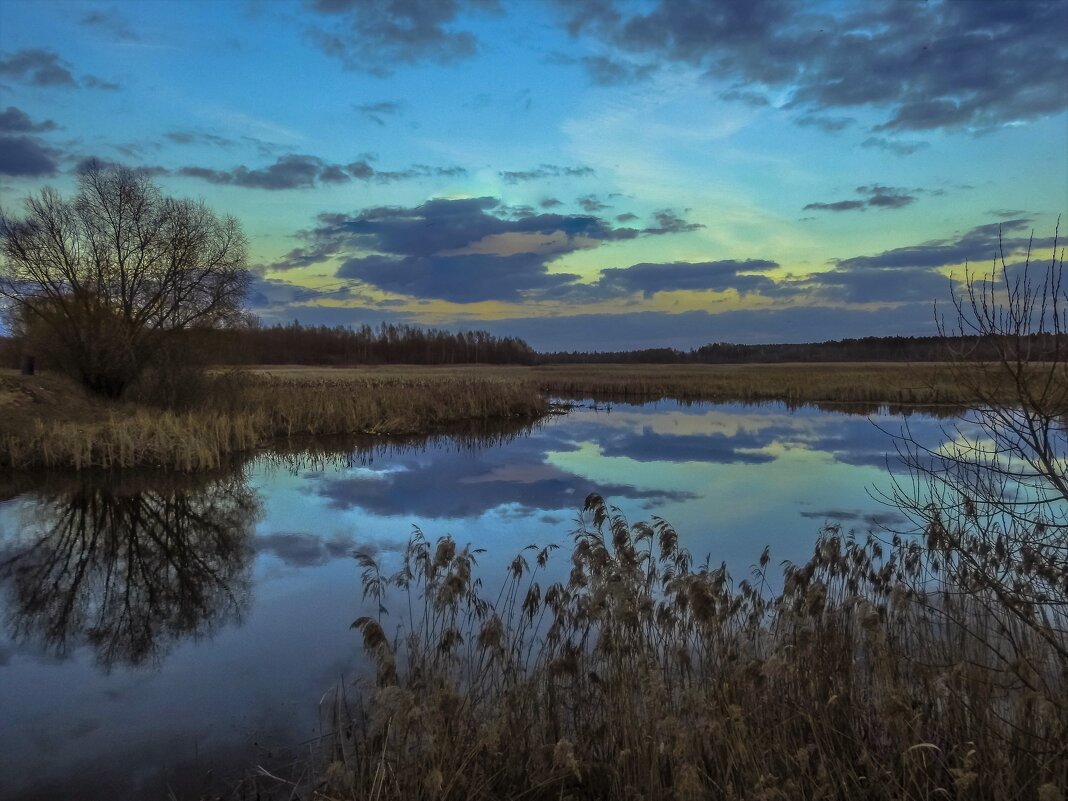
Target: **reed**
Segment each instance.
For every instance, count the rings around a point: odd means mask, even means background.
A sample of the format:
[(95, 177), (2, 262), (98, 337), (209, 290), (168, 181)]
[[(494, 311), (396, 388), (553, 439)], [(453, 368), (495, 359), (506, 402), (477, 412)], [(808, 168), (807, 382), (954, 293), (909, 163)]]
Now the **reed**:
[(23, 469), (32, 467), (71, 468), (158, 467), (181, 471), (216, 469), (232, 454), (300, 437), (365, 434), (376, 435), (405, 435), (431, 433), (468, 421), (533, 421), (544, 414), (548, 406), (536, 389), (524, 382), (455, 377), (434, 379), (410, 377), (390, 381), (373, 377), (345, 380), (279, 378), (266, 375), (226, 373), (207, 379), (195, 405), (172, 409), (134, 402), (110, 403), (81, 396), (78, 389), (50, 376), (49, 391), (38, 391), (38, 402), (10, 403), (11, 413), (0, 425), (0, 467)]
[[(317, 799), (887, 799), (1014, 799), (1044, 801), (1062, 799), (1068, 784), (1068, 633), (1063, 604), (1031, 619), (951, 566), (938, 541), (853, 535), (833, 526), (823, 531), (807, 564), (785, 564), (781, 582), (773, 581), (766, 549), (748, 578), (735, 584), (724, 566), (696, 563), (665, 520), (631, 525), (599, 497), (590, 496), (575, 534), (567, 580), (547, 582), (553, 547), (530, 548), (516, 557), (499, 592), (485, 598), (474, 551), (445, 536), (432, 543), (416, 530), (397, 572), (388, 573), (370, 556), (359, 556), (365, 596), (377, 612), (354, 621), (374, 671), (354, 691), (339, 689), (332, 713), (335, 729), (316, 769), (282, 785), (284, 793)], [(280, 790), (278, 780), (261, 777), (242, 786), (246, 795)], [(1050, 602), (1064, 601), (1067, 585)]]

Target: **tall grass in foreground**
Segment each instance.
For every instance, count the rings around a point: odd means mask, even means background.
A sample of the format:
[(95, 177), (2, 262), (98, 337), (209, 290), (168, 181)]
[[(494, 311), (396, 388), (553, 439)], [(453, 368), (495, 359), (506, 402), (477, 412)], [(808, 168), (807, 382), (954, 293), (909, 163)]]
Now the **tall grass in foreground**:
[[(597, 496), (589, 497), (574, 542), (567, 581), (541, 584), (552, 549), (530, 549), (513, 560), (500, 593), (487, 599), (475, 573), (477, 553), (446, 536), (432, 543), (416, 532), (396, 573), (386, 576), (373, 558), (361, 556), (364, 592), (380, 612), (355, 621), (376, 673), (354, 697), (338, 692), (336, 727), (321, 772), (285, 791), (318, 799), (924, 799), (1063, 799), (1068, 783), (1068, 636), (1063, 605), (1044, 610), (1011, 608), (1019, 599), (999, 597), (955, 568), (937, 531), (925, 540), (858, 538), (833, 527), (823, 531), (807, 564), (785, 564), (781, 592), (771, 592), (767, 549), (749, 579), (734, 583), (723, 565), (696, 564), (664, 520), (631, 525)], [(1050, 584), (1058, 599), (1068, 598), (1068, 576), (1031, 577)], [(1011, 568), (1027, 584), (1029, 566)], [(997, 565), (993, 551), (982, 558)]]

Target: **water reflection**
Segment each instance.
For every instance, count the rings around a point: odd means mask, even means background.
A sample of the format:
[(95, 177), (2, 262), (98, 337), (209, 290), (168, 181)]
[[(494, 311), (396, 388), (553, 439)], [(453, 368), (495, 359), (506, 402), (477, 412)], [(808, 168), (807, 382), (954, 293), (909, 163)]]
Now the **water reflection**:
[(6, 537), (0, 547), (0, 582), (7, 590), (7, 620), (13, 641), (33, 644), (56, 658), (66, 658), (74, 649), (89, 645), (102, 668), (157, 662), (178, 639), (204, 636), (226, 624), (240, 619), (249, 604), (253, 525), (260, 505), (240, 472), (210, 479), (185, 477), (83, 476), (72, 482), (54, 482), (37, 492), (35, 501), (22, 508), (17, 535)]
[[(33, 475), (0, 478), (0, 685), (0, 799), (202, 797), (205, 775), (227, 777), (251, 764), (271, 764), (255, 743), (291, 744), (314, 738), (320, 730), (315, 701), (339, 681), (350, 678), (362, 652), (348, 625), (363, 612), (354, 550), (377, 551), (386, 563), (397, 559), (415, 524), (433, 538), (450, 532), (460, 542), (487, 549), (478, 562), (487, 584), (502, 576), (508, 562), (528, 542), (568, 544), (573, 518), (590, 491), (604, 495), (634, 522), (657, 514), (672, 522), (691, 553), (724, 561), (740, 577), (770, 543), (774, 559), (804, 560), (821, 525), (838, 520), (858, 529), (895, 522), (866, 490), (885, 476), (890, 439), (864, 416), (831, 414), (812, 408), (666, 403), (651, 405), (612, 404), (611, 411), (583, 407), (535, 426), (465, 427), (442, 436), (390, 440), (305, 440), (209, 477), (116, 474), (42, 483)], [(940, 443), (938, 421), (923, 415), (909, 422), (917, 436)], [(882, 411), (879, 425), (893, 432), (902, 421)], [(568, 569), (563, 557), (546, 569)]]

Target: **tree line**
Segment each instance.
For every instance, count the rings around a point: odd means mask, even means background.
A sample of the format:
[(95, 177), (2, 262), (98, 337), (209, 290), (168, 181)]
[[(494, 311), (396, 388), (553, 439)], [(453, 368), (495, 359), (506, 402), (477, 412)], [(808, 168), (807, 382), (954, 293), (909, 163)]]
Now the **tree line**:
[(436, 365), (459, 364), (533, 364), (537, 353), (524, 341), (514, 337), (497, 337), (485, 331), (452, 332), (403, 324), (382, 324), (375, 329), (366, 324), (358, 327), (307, 326), (294, 322), (284, 325), (265, 326), (255, 325), (211, 332), (209, 348), (218, 363), (235, 364), (296, 364), (333, 365), (402, 363)]

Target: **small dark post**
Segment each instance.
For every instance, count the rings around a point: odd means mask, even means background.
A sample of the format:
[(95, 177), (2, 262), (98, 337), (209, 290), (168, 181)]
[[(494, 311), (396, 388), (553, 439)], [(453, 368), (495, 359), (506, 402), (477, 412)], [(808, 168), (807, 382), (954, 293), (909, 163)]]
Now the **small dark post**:
[(22, 375), (31, 376), (35, 374), (35, 357), (31, 355), (23, 355), (21, 361), (20, 370)]

